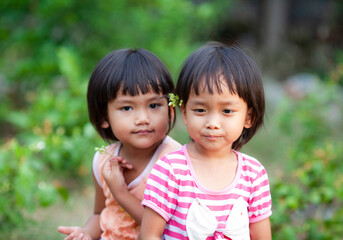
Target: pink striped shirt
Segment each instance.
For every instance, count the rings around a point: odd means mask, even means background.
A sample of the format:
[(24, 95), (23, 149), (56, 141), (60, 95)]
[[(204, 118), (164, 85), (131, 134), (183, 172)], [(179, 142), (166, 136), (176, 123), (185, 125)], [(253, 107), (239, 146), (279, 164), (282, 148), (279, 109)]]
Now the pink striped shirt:
[(190, 205), (196, 197), (209, 208), (216, 218), (218, 225), (215, 233), (206, 239), (215, 239), (215, 235), (224, 231), (234, 203), (240, 197), (247, 203), (249, 222), (252, 223), (260, 221), (267, 218), (271, 215), (271, 198), (268, 177), (264, 168), (258, 160), (242, 153), (235, 151), (238, 161), (238, 165), (235, 178), (232, 183), (224, 189), (219, 191), (208, 189), (202, 185), (197, 179), (189, 158), (186, 145), (184, 145), (181, 149), (168, 154), (157, 161), (149, 176), (144, 194), (142, 205), (149, 207), (155, 211), (163, 217), (167, 223), (163, 235), (163, 239), (188, 239), (186, 228), (186, 219)]

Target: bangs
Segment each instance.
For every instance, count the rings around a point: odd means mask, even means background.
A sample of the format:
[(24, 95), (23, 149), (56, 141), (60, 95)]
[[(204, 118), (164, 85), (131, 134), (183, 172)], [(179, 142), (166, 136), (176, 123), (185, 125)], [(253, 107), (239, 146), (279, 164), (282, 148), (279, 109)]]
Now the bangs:
[(131, 62), (128, 58), (128, 62), (125, 67), (123, 72), (122, 81), (122, 90), (123, 94), (129, 94), (133, 96), (140, 94), (140, 93), (145, 94), (152, 90), (156, 93), (160, 93), (162, 91), (160, 85), (159, 80), (164, 76), (156, 76), (156, 72), (149, 65), (144, 62), (140, 61), (133, 61)]
[(254, 91), (261, 92), (263, 88), (261, 84), (260, 73), (259, 69), (254, 60), (237, 47), (235, 46), (227, 47), (224, 45), (215, 43), (211, 43), (206, 45), (193, 53), (185, 62), (179, 76), (176, 92), (183, 100), (186, 105), (190, 92), (193, 91), (197, 96), (202, 91), (208, 91), (211, 95), (215, 92), (222, 93), (224, 89), (222, 88), (227, 88), (231, 94), (236, 94), (246, 102), (247, 102), (249, 107), (253, 104), (254, 99), (250, 98), (255, 95)]
[(242, 93), (241, 86), (244, 81), (244, 67), (241, 62), (235, 60), (235, 58), (231, 59), (227, 59), (226, 55), (227, 56), (235, 54), (235, 51), (230, 52), (230, 49), (223, 49), (223, 48), (218, 51), (214, 52), (207, 58), (201, 58), (202, 60), (195, 66), (195, 71), (190, 72), (189, 78), (191, 83), (191, 87), (194, 91), (197, 96), (200, 91), (208, 91), (211, 95), (215, 91), (222, 94), (222, 86), (227, 87), (231, 94), (236, 94), (236, 93), (240, 96)]
[(145, 94), (152, 91), (158, 94), (166, 94), (174, 88), (168, 71), (155, 56), (145, 53), (146, 50), (140, 49), (138, 50), (134, 50), (128, 53), (124, 61), (112, 65), (116, 68), (112, 69), (109, 78), (117, 80), (115, 81), (111, 80), (107, 82), (107, 98), (111, 100), (115, 99), (118, 91), (121, 90), (124, 95), (128, 94), (132, 96), (140, 95), (140, 93)]

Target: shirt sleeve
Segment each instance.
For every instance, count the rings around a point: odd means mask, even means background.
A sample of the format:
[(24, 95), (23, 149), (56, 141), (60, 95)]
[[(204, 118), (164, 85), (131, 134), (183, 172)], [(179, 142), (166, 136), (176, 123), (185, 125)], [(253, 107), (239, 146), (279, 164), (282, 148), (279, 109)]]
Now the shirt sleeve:
[(178, 192), (178, 182), (175, 176), (172, 165), (166, 155), (156, 162), (149, 176), (144, 193), (144, 197), (142, 203), (143, 207), (149, 207), (160, 215), (168, 222), (175, 210), (177, 200)]
[(249, 200), (249, 222), (252, 223), (261, 221), (269, 217), (272, 213), (271, 208), (272, 204), (270, 190), (269, 182), (267, 173), (263, 166), (262, 165), (260, 170), (257, 174), (252, 184), (251, 194)]

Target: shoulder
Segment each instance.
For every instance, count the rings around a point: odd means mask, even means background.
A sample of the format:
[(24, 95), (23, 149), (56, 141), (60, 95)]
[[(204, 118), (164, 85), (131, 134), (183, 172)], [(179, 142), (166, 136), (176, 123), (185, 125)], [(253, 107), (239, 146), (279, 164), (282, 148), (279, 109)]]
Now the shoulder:
[[(104, 164), (107, 154), (100, 154), (99, 150), (95, 152), (92, 163), (92, 168), (93, 174), (98, 184), (102, 187), (102, 168)], [(106, 151), (111, 154), (113, 154), (120, 143), (118, 142), (116, 143), (111, 144), (107, 146), (106, 147)]]
[(247, 175), (254, 179), (258, 178), (262, 176), (267, 176), (267, 173), (265, 168), (261, 162), (255, 158), (246, 154), (240, 152), (236, 152), (236, 153), (240, 159), (241, 163), (241, 168), (245, 175)]
[[(93, 161), (93, 171), (96, 175), (99, 168), (103, 165), (105, 158), (106, 160), (107, 153), (102, 153), (102, 154), (98, 151), (94, 154)], [(106, 151), (110, 154), (114, 154), (116, 150), (117, 147), (119, 146), (120, 142), (116, 142), (116, 143), (111, 144), (107, 146), (106, 147)]]
[(149, 176), (148, 184), (155, 185), (155, 183), (161, 184), (159, 186), (155, 186), (156, 188), (161, 190), (161, 188), (168, 186), (167, 189), (173, 188), (172, 192), (185, 182), (185, 178), (186, 180), (189, 178), (190, 172), (187, 162), (185, 154), (182, 148), (171, 152), (165, 155), (161, 158), (157, 160)]
[(111, 144), (110, 144), (106, 146), (106, 151), (111, 154), (114, 154), (117, 148), (121, 143), (122, 142), (116, 142)]
[(174, 139), (172, 137), (168, 136), (166, 138), (165, 144), (170, 147), (176, 149), (181, 148), (182, 145)]
[(264, 169), (264, 167), (262, 163), (254, 157), (248, 155), (240, 152), (237, 152), (238, 156), (240, 156), (242, 160), (242, 165), (249, 166), (249, 167), (258, 171), (262, 169)]
[(182, 147), (180, 143), (179, 143), (175, 140), (169, 136), (167, 136), (161, 145), (161, 148), (158, 155), (157, 159), (158, 159), (167, 154), (176, 150), (180, 149)]
[(186, 173), (189, 172), (189, 169), (187, 161), (187, 156), (185, 152), (184, 147), (182, 147), (178, 149), (171, 152), (170, 152), (159, 159), (155, 164), (155, 169), (159, 169), (158, 170), (176, 176), (180, 176), (187, 175)]
[(187, 158), (183, 147), (180, 145), (181, 146), (177, 149), (173, 151), (171, 151), (159, 158), (155, 164), (155, 165), (159, 165), (164, 167), (165, 168), (170, 170), (173, 171), (173, 169), (178, 169), (182, 168), (182, 169), (187, 167)]
[(174, 150), (167, 153), (162, 157), (163, 160), (171, 163), (178, 162), (180, 161), (178, 160), (185, 160), (186, 162), (186, 157), (185, 146), (181, 146), (181, 145), (176, 149), (174, 149)]

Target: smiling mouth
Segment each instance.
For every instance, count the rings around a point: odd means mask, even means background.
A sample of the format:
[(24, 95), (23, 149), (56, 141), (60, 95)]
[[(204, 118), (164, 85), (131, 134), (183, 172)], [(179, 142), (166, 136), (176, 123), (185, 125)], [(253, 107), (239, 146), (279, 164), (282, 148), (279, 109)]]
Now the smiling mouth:
[(152, 130), (137, 130), (139, 131), (135, 131), (134, 134), (141, 135), (145, 135), (149, 134), (153, 132)]
[(220, 139), (220, 136), (214, 135), (208, 135), (204, 137), (208, 138), (206, 139), (212, 140), (213, 140), (213, 141), (218, 139), (219, 137)]

